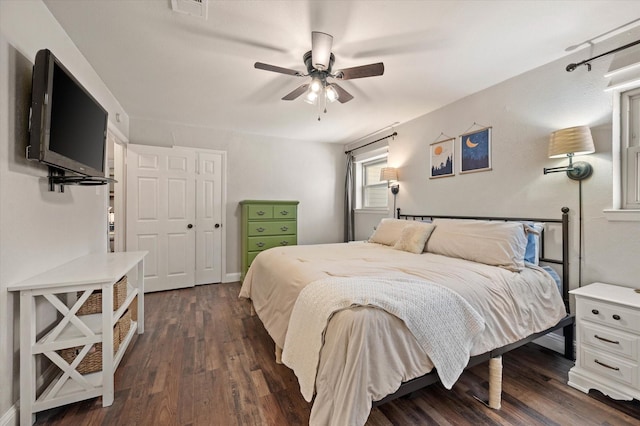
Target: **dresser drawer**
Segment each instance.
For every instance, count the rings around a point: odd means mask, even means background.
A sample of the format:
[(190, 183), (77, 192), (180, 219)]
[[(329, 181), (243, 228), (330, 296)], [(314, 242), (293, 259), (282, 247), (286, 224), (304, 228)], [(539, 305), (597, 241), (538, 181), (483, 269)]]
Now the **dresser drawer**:
[(628, 358), (638, 363), (638, 344), (639, 336), (601, 326), (585, 321), (579, 324), (581, 343), (590, 345), (595, 348), (605, 350), (610, 353), (620, 355)]
[(248, 252), (247, 257), (247, 267), (249, 267), (252, 263), (256, 256), (262, 252), (260, 251), (256, 251), (254, 252)]
[(274, 219), (296, 219), (297, 205), (274, 205), (273, 208), (273, 215)]
[(577, 315), (580, 320), (586, 320), (621, 329), (637, 333), (640, 333), (640, 312), (638, 311), (601, 301), (589, 299), (581, 299), (577, 305)]
[(296, 223), (291, 221), (279, 221), (277, 222), (248, 222), (248, 236), (274, 235), (296, 234)]
[(248, 237), (248, 251), (261, 251), (270, 248), (274, 247), (292, 245), (296, 245), (297, 239), (295, 235), (289, 235), (285, 236), (275, 236), (253, 237)]
[(257, 219), (271, 219), (275, 216), (273, 215), (274, 211), (273, 206), (269, 205), (248, 205), (248, 220)]
[(637, 364), (612, 355), (606, 354), (601, 351), (585, 347), (582, 347), (580, 351), (580, 363), (582, 367), (595, 373), (603, 377), (607, 377), (616, 381), (633, 387), (637, 386), (638, 365)]

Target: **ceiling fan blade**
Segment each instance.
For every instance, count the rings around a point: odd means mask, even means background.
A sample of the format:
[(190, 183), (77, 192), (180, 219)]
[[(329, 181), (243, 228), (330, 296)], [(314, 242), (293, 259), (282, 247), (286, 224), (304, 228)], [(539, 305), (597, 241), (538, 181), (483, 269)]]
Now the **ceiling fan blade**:
[(366, 65), (343, 69), (336, 72), (336, 78), (344, 80), (354, 79), (375, 76), (383, 75), (384, 71), (384, 65), (381, 61), (380, 63)]
[(303, 76), (303, 74), (298, 71), (291, 69), (276, 66), (259, 62), (256, 62), (254, 65), (255, 68), (289, 75), (298, 76)]
[(345, 103), (353, 99), (353, 96), (336, 83), (331, 83), (331, 86), (335, 89), (338, 94), (338, 101), (341, 103)]
[(307, 91), (309, 84), (303, 84), (288, 94), (283, 97), (282, 100), (293, 100), (295, 99)]
[(318, 70), (327, 70), (329, 66), (333, 37), (330, 35), (322, 32), (312, 31), (312, 65)]

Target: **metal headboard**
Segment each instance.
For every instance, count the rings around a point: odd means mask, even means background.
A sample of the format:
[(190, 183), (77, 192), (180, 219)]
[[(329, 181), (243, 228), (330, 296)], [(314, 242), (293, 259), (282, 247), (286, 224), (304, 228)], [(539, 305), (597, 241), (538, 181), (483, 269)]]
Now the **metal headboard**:
[(560, 219), (521, 218), (511, 217), (495, 217), (461, 216), (439, 215), (420, 214), (418, 215), (401, 213), (401, 209), (397, 207), (396, 218), (400, 219), (424, 221), (436, 218), (457, 219), (487, 220), (494, 221), (526, 221), (546, 223), (556, 223), (561, 224), (562, 230), (562, 254), (561, 259), (547, 258), (544, 253), (545, 245), (544, 234), (544, 230), (542, 231), (541, 238), (540, 262), (562, 265), (562, 296), (568, 313), (570, 312), (569, 303), (569, 225), (568, 213), (570, 209), (567, 207), (561, 207), (562, 215)]

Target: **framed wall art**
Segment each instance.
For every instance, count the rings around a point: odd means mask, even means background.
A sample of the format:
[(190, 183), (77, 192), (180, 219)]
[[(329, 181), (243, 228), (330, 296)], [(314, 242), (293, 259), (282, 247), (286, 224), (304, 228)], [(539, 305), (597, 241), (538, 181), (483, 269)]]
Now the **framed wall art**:
[(491, 126), (471, 132), (460, 135), (460, 173), (467, 173), (491, 170)]
[(446, 140), (435, 142), (430, 145), (430, 178), (436, 178), (450, 176), (454, 176), (454, 151), (455, 139), (451, 138)]

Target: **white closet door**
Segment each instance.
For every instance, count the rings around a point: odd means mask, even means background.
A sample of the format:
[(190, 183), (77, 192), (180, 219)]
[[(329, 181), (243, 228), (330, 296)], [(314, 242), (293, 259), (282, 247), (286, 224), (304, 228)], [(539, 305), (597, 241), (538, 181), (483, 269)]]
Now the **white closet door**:
[(146, 250), (150, 253), (145, 259), (145, 291), (159, 291), (193, 286), (195, 282), (195, 151), (172, 148), (164, 148), (129, 144), (127, 152), (127, 225), (126, 233), (127, 251)]
[(223, 158), (221, 153), (200, 153), (198, 155), (198, 165), (196, 179), (196, 264), (195, 279), (196, 285), (222, 282), (222, 199)]

